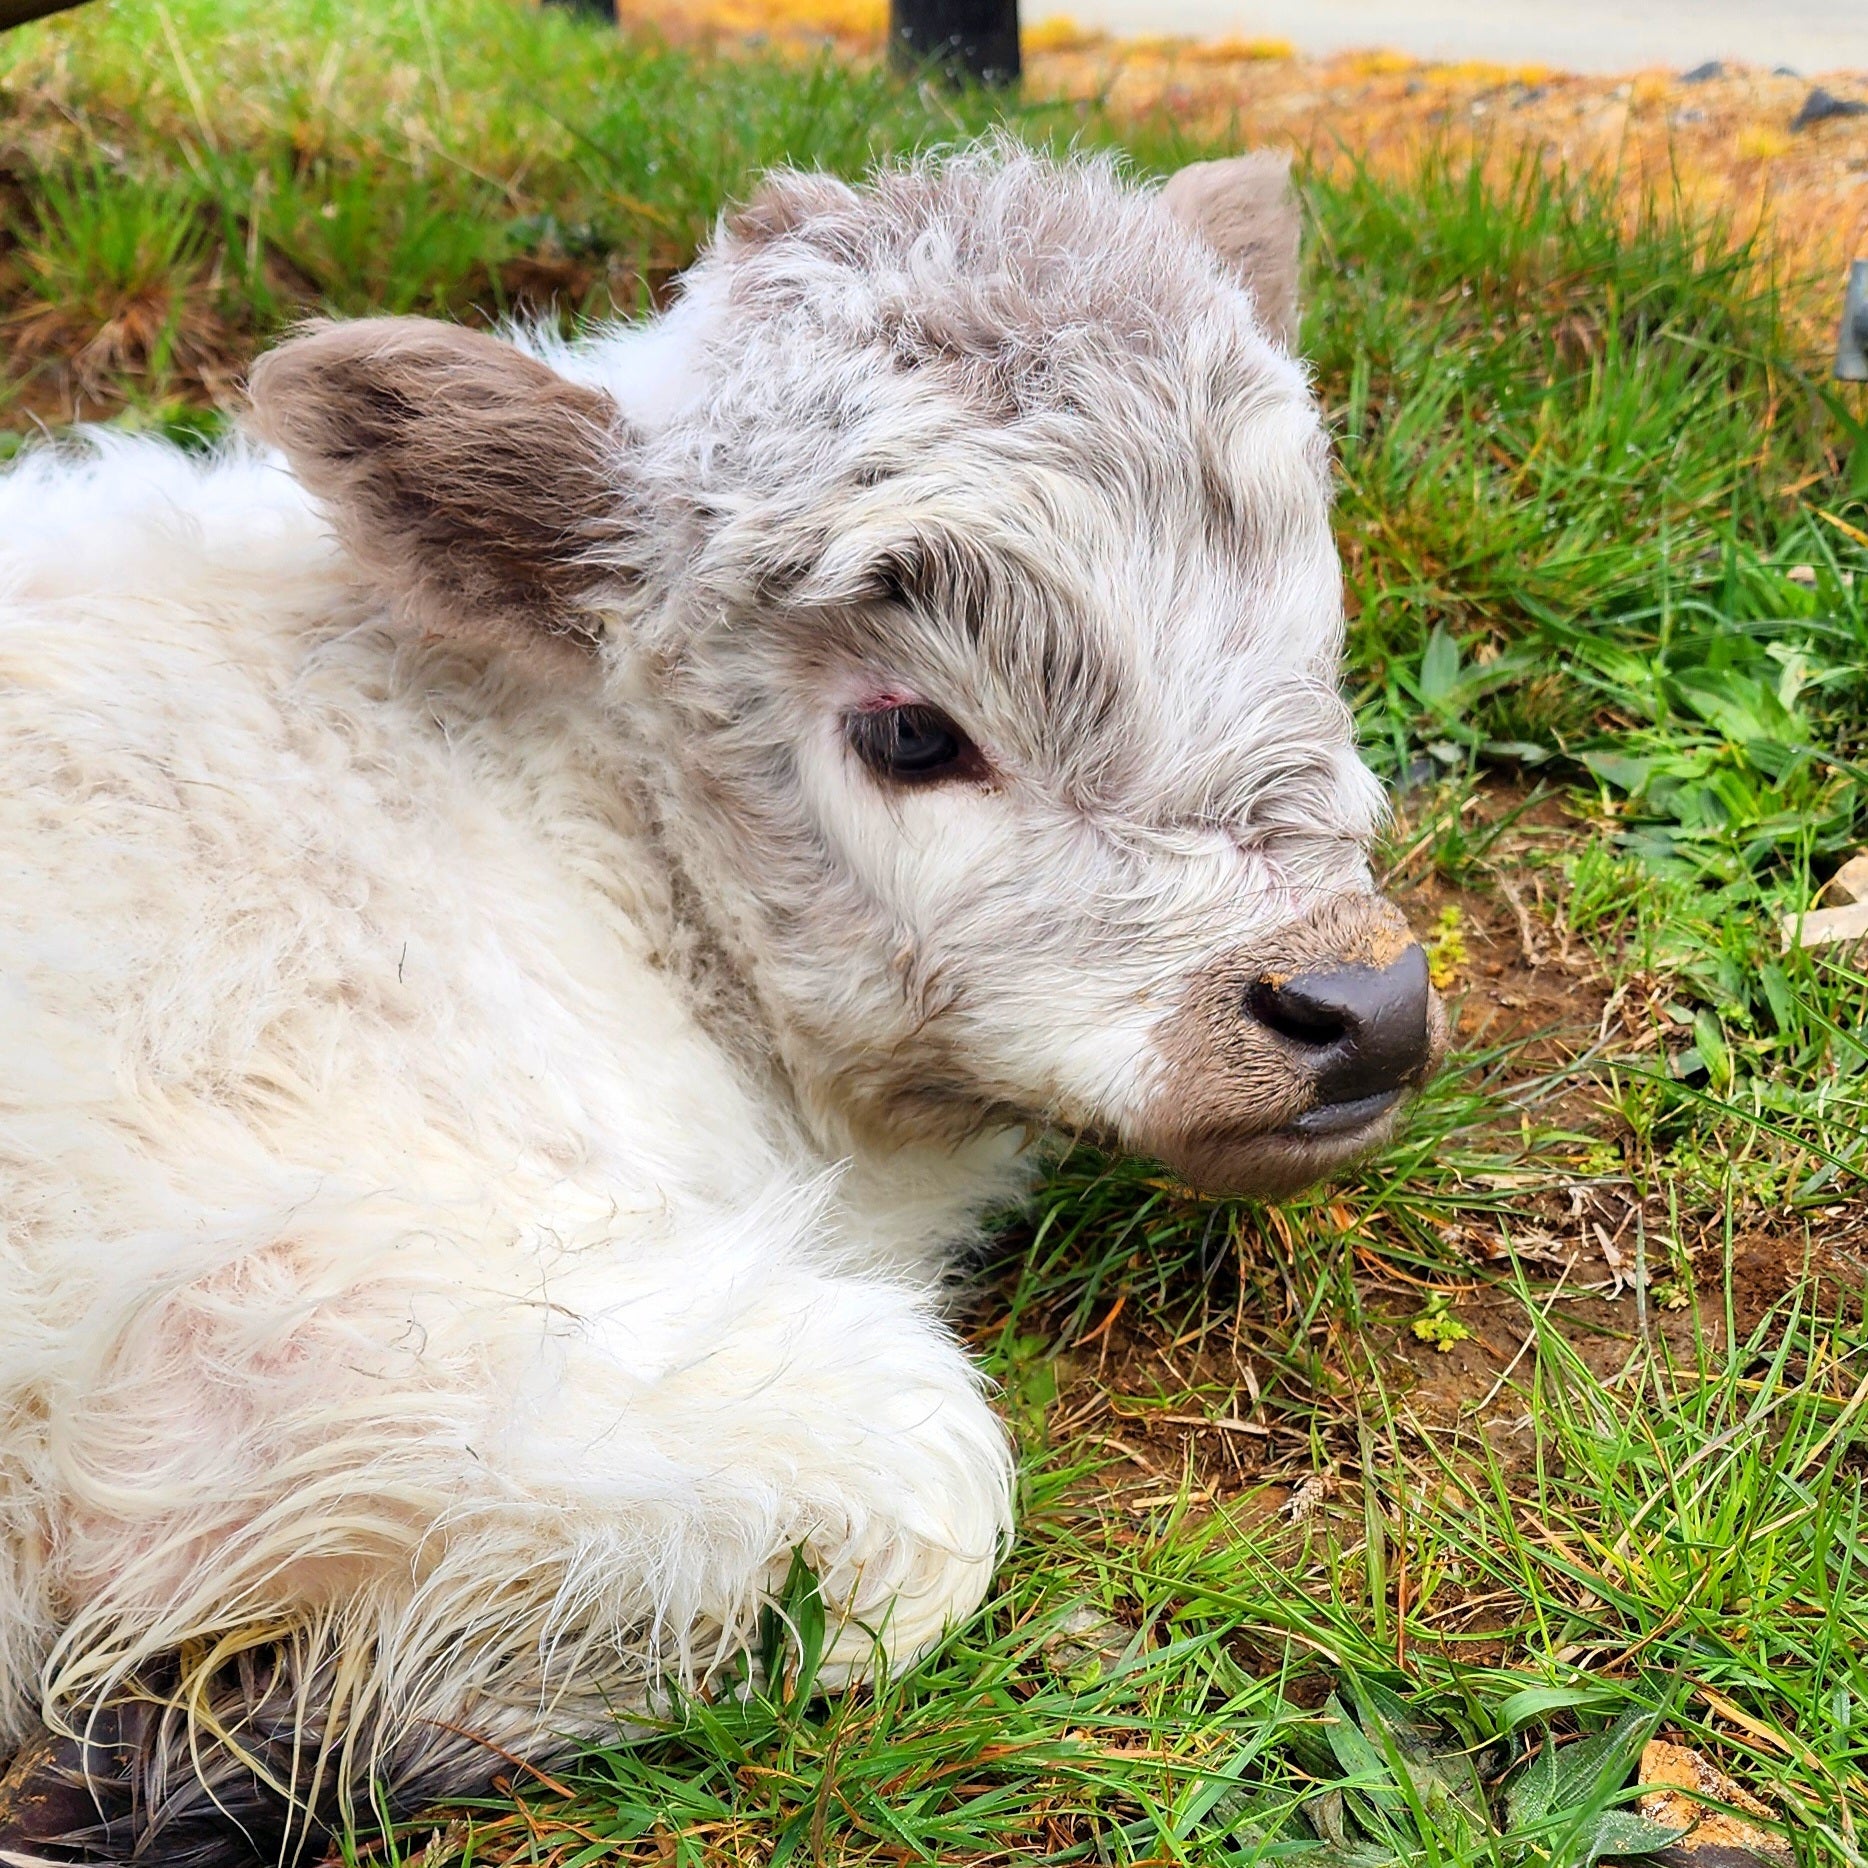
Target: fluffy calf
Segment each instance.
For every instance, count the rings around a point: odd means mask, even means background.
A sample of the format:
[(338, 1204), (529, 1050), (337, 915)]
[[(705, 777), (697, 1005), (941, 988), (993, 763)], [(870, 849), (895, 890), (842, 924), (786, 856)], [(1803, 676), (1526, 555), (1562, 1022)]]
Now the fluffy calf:
[(1381, 1140), (1440, 1044), (1422, 961), (1364, 860), (1379, 802), (1335, 686), (1342, 625), (1324, 433), (1289, 338), (1297, 234), (1280, 167), (1255, 158), (1183, 172), (1163, 191), (998, 144), (880, 174), (868, 188), (781, 174), (724, 225), (670, 313), (566, 348), (399, 319), (314, 328), (254, 371), (255, 443), (203, 460), (120, 439), (29, 457), (0, 486), (0, 1753), (18, 1751), (0, 1819), (7, 1856), (210, 1863), (295, 1856), (374, 1774), (405, 1799), (461, 1789), (728, 1667), (798, 1549), (839, 1617), (832, 1671), (912, 1655), (980, 1600), (1010, 1527), (1006, 1439), (939, 1307), (940, 1282), (982, 1218), (1026, 1187), (1043, 1137), (1078, 1132), (1161, 1158), (1208, 1187), (1277, 1192)]

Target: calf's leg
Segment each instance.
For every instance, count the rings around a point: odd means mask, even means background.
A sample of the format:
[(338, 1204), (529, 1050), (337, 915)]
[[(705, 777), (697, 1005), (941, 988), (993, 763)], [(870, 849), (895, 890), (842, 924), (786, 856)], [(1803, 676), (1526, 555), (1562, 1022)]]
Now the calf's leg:
[[(337, 1291), (341, 1330), (300, 1299), (284, 1308), (284, 1337), (227, 1294), (259, 1287), (238, 1277), (162, 1339), (161, 1381), (173, 1383), (177, 1342), (213, 1370), (220, 1400), (268, 1450), (247, 1495), (189, 1498), (175, 1468), (153, 1473), (145, 1500), (127, 1463), (96, 1475), (83, 1505), (92, 1587), (49, 1670), (51, 1729), (17, 1760), (0, 1795), (0, 1860), (158, 1862), (189, 1868), (315, 1860), (344, 1821), (478, 1791), (515, 1756), (543, 1762), (681, 1688), (703, 1692), (743, 1653), (798, 1550), (814, 1565), (833, 1624), (825, 1683), (910, 1658), (983, 1596), (1008, 1528), (1010, 1467), (1003, 1434), (964, 1352), (914, 1290), (823, 1270), (754, 1227), (688, 1262), (592, 1244), (563, 1252), (538, 1297), (473, 1291), (424, 1307)], [(152, 1590), (149, 1558), (128, 1567), (136, 1591), (119, 1601), (95, 1560), (115, 1539), (125, 1552), (177, 1552), (172, 1588)], [(241, 1355), (258, 1343), (261, 1370), (292, 1370), (291, 1409), (267, 1420), (263, 1393), (232, 1394)], [(368, 1362), (357, 1346), (380, 1307), (410, 1359)], [(149, 1405), (128, 1365), (101, 1389), (111, 1407)], [(327, 1393), (304, 1365), (335, 1345), (343, 1358)]]

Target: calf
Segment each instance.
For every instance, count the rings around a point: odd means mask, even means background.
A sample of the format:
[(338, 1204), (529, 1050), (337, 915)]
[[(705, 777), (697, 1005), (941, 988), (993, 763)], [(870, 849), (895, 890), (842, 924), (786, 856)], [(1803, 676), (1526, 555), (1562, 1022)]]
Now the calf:
[(1342, 623), (1325, 432), (1290, 342), (1297, 230), (1281, 164), (1255, 157), (1183, 171), (1161, 190), (997, 142), (845, 184), (781, 173), (724, 223), (669, 313), (568, 346), (400, 319), (317, 326), (262, 360), (252, 376), (255, 440), (203, 459), (116, 437), (31, 455), (0, 482), (0, 1746), (0, 1859), (225, 1863), (296, 1858), (380, 1782), (400, 1801), (454, 1794), (734, 1668), (798, 1551), (832, 1607), (831, 1680), (913, 1656), (980, 1601), (1011, 1528), (1006, 1437), (940, 1310), (943, 1279), (1060, 1133), (1161, 1158), (1206, 1189), (1279, 1194), (1384, 1139), (1443, 1043), (1423, 960), (1365, 860), (1380, 802), (1336, 687)]

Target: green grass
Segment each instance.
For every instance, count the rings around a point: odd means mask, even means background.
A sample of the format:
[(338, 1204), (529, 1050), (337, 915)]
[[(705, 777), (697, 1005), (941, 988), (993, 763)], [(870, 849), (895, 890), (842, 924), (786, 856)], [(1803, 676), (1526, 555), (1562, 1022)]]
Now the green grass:
[[(1868, 1386), (1868, 977), (1836, 952), (1782, 952), (1778, 926), (1868, 834), (1868, 413), (1791, 354), (1781, 294), (1760, 254), (1657, 209), (1628, 217), (1608, 183), (1440, 160), (1397, 180), (1338, 164), (1312, 172), (1308, 344), (1340, 442), (1354, 696), (1372, 759), (1399, 790), (1392, 870), (1462, 1008), (1462, 1050), (1385, 1161), (1276, 1211), (1200, 1202), (1147, 1168), (1074, 1156), (985, 1267), (971, 1324), (1024, 1446), (1022, 1542), (989, 1607), (905, 1678), (831, 1702), (812, 1695), (809, 1579), (794, 1590), (792, 1655), (769, 1694), (688, 1706), (662, 1738), (590, 1756), (552, 1786), (363, 1851), (421, 1862), (728, 1862), (1572, 1863), (1653, 1843), (1626, 1814), (1634, 1757), (1650, 1731), (1684, 1739), (1773, 1803), (1801, 1863), (1864, 1863), (1868, 1600), (1863, 1512)], [(707, 59), (484, 0), (118, 0), (0, 38), (0, 458), (39, 422), (98, 416), (211, 435), (253, 350), (305, 310), (418, 310), (485, 320), (524, 303), (574, 316), (653, 303), (726, 201), (778, 159), (858, 172), (877, 156), (965, 135), (1006, 114), (1034, 139), (1123, 143), (1150, 169), (1199, 154), (1169, 124), (942, 94), (816, 58)]]

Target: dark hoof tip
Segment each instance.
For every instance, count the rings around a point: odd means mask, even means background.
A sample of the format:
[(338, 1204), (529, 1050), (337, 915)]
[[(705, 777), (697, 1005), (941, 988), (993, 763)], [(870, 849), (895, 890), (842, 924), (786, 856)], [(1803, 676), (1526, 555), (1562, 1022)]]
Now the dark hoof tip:
[(84, 1846), (87, 1835), (95, 1835), (100, 1823), (100, 1810), (82, 1770), (79, 1745), (72, 1739), (43, 1732), (24, 1745), (0, 1776), (0, 1862), (10, 1868), (79, 1862), (90, 1859)]

